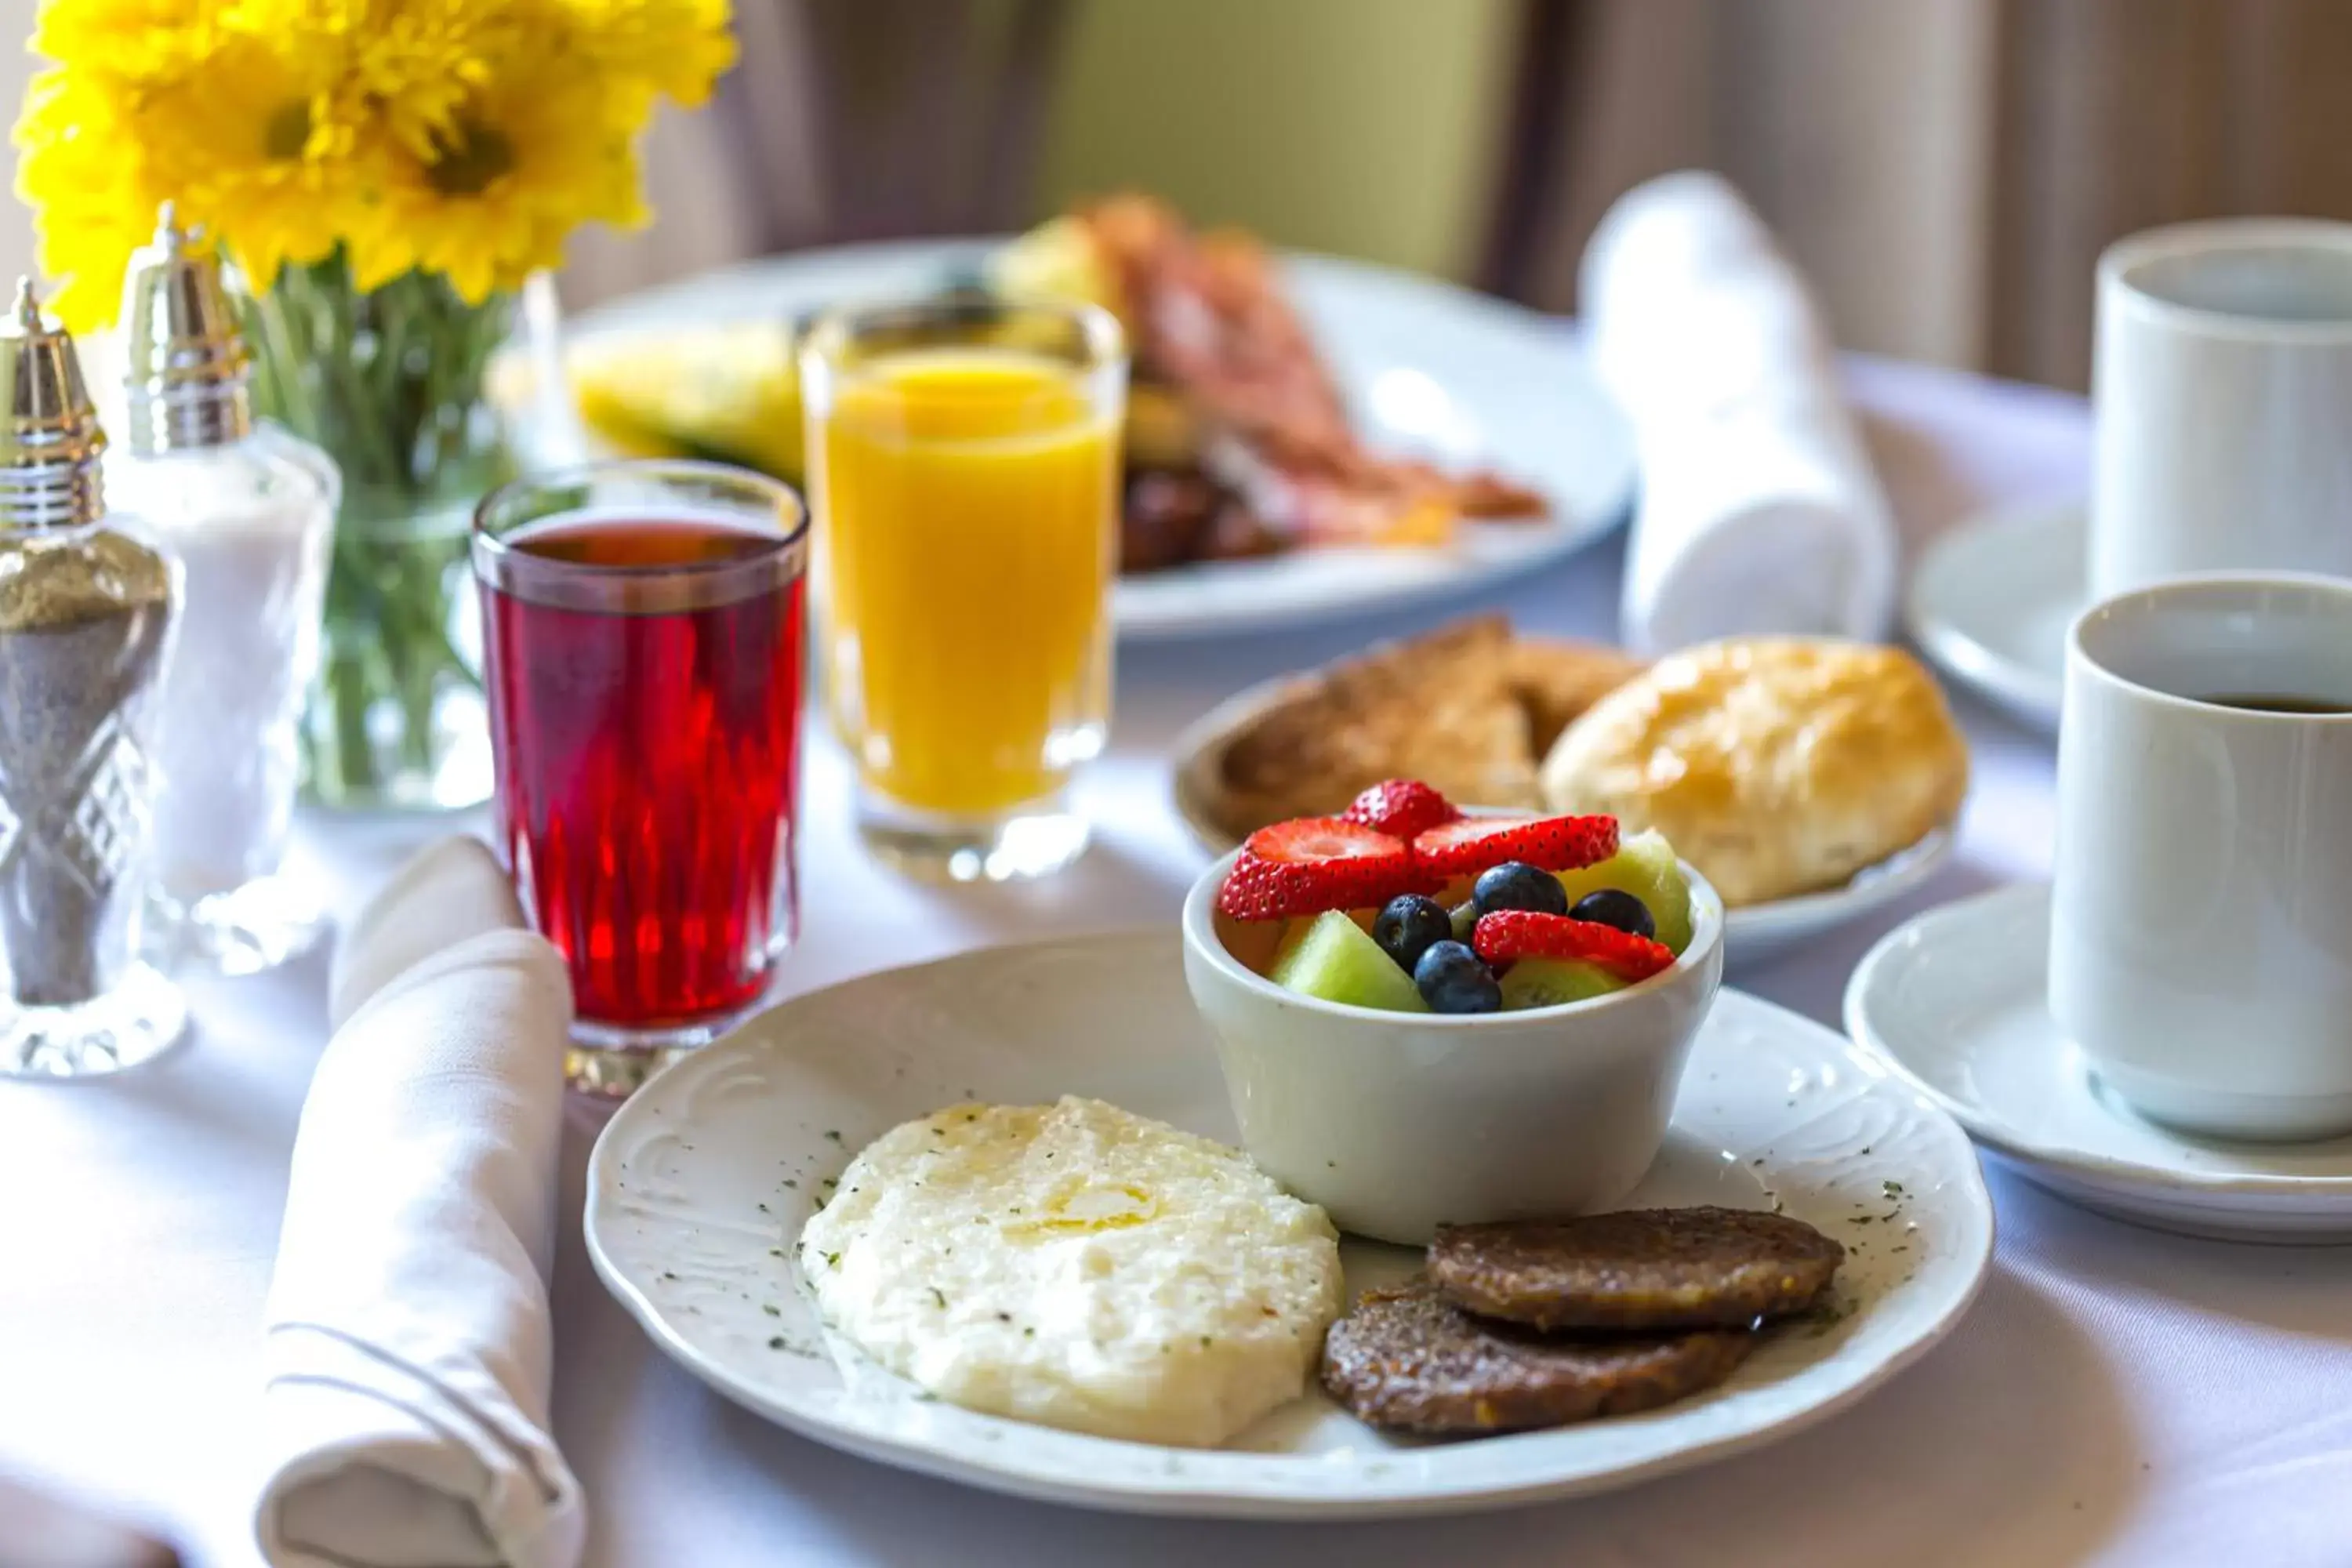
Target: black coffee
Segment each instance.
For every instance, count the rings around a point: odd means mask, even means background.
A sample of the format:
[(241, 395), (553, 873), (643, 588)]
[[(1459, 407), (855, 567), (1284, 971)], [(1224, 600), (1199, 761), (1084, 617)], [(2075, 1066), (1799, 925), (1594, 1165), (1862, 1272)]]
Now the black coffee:
[(2207, 703), (2246, 710), (2301, 715), (2352, 715), (2352, 705), (2327, 699), (2289, 694), (2253, 693), (2226, 693), (2208, 696), (2200, 699)]

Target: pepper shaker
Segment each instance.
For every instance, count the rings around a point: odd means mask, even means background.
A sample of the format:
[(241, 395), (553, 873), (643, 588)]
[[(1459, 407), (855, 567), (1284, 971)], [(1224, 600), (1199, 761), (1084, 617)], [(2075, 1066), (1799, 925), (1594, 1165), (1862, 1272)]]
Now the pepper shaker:
[(44, 321), (29, 279), (20, 281), (10, 321), (0, 338), (0, 954), (7, 971), (0, 1009), (0, 1075), (91, 1077), (134, 1066), (171, 1046), (184, 1031), (186, 1005), (172, 982), (138, 958), (155, 778), (152, 732), (178, 596), (177, 569), (167, 556), (109, 521), (100, 465), (105, 446), (69, 335)]
[(178, 226), (166, 205), (154, 241), (131, 260), (123, 310), (130, 349), (126, 431), (107, 462), (111, 501), (173, 555), (184, 575), (175, 647), (165, 679), (158, 746), (164, 784), (156, 805), (154, 904), (187, 949), (230, 974), (265, 970), (314, 943), (327, 923), (316, 890), (283, 869), (299, 778), (298, 722), (316, 668), (340, 473), (327, 453), (251, 413), (250, 358), (215, 249)]

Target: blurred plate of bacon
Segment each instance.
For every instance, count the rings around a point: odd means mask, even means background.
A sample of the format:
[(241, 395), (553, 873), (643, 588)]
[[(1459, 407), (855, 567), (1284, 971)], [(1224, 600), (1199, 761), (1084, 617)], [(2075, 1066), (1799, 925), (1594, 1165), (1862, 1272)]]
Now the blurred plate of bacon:
[[(1625, 516), (1636, 479), (1633, 439), (1622, 416), (1590, 377), (1568, 323), (1435, 280), (1365, 263), (1270, 250), (1249, 235), (1191, 228), (1164, 203), (1127, 195), (1081, 206), (1011, 240), (900, 241), (767, 258), (599, 305), (564, 324), (560, 363), (590, 451), (684, 451), (761, 467), (799, 483), (797, 431), (758, 432), (798, 416), (789, 326), (830, 305), (979, 286), (1002, 294), (1089, 299), (1119, 315), (1132, 352), (1117, 618), (1122, 640), (1180, 638), (1281, 627), (1466, 595), (1552, 563), (1604, 534)], [(528, 363), (506, 365), (504, 400), (544, 411)], [(550, 458), (576, 454), (581, 432), (542, 432), (528, 444)]]
[(1542, 493), (1482, 468), (1452, 473), (1430, 461), (1373, 450), (1357, 433), (1340, 386), (1288, 295), (1276, 259), (1252, 236), (1229, 229), (1196, 234), (1164, 203), (1131, 195), (1086, 205), (1021, 237), (992, 259), (988, 279), (1003, 292), (1089, 297), (1121, 317), (1132, 354), (1127, 495), (1121, 568), (1132, 574), (1208, 562), (1331, 546), (1444, 546), (1465, 520), (1541, 521), (1551, 509)]

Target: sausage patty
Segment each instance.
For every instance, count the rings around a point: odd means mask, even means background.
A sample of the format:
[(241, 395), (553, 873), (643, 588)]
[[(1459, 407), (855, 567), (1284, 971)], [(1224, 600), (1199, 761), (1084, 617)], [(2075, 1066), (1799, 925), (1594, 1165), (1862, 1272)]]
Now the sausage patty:
[(1351, 1414), (1374, 1426), (1434, 1435), (1491, 1433), (1561, 1425), (1597, 1416), (1631, 1413), (1662, 1405), (1723, 1382), (1748, 1355), (1754, 1336), (1745, 1331), (1706, 1331), (1675, 1335), (1625, 1335), (1574, 1339), (1544, 1336), (1513, 1325), (1475, 1319), (1445, 1301), (1430, 1280), (1420, 1278), (1398, 1288), (1369, 1292), (1327, 1337), (1321, 1369), (1321, 1383)]
[(1803, 1222), (1780, 1215), (1705, 1206), (1619, 1212), (1557, 1221), (1507, 1222), (1441, 1227), (1428, 1251), (1428, 1274), (1449, 1300), (1471, 1312), (1544, 1329), (1663, 1330), (1747, 1326), (1809, 1308), (1827, 1287), (1845, 1254), (1842, 1246)]

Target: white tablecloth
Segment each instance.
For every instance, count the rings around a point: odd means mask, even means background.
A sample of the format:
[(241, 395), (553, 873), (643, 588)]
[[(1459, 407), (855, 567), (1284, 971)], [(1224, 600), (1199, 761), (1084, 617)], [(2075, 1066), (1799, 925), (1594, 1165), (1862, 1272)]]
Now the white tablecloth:
[[(2087, 1215), (1998, 1174), (2000, 1258), (1980, 1302), (1948, 1342), (1858, 1408), (1762, 1452), (1607, 1497), (1486, 1517), (1326, 1527), (1152, 1521), (1049, 1509), (901, 1474), (833, 1453), (730, 1405), (666, 1362), (599, 1288), (577, 1243), (581, 1172), (595, 1118), (575, 1106), (566, 1152), (567, 1226), (557, 1276), (557, 1432), (593, 1502), (591, 1563), (642, 1568), (872, 1563), (1003, 1565), (1556, 1564), (1693, 1568), (1737, 1560), (1825, 1567), (2240, 1563), (2251, 1568), (2339, 1568), (2352, 1562), (2352, 1249), (2268, 1248), (2183, 1241)], [(0, 1465), (114, 1500), (174, 1533), (200, 1563), (249, 1563), (258, 1325), (296, 1116), (325, 1027), (321, 959), (267, 977), (195, 986), (200, 1035), (168, 1064), (110, 1086), (0, 1085)], [(805, 943), (789, 961), (796, 988), (981, 945), (1173, 917), (1200, 861), (1167, 807), (1163, 749), (1178, 727), (1244, 682), (1343, 653), (1367, 635), (1360, 626), (1124, 656), (1113, 750), (1087, 784), (1100, 846), (1068, 877), (1035, 889), (938, 891), (898, 882), (863, 861), (846, 835), (842, 762), (818, 747), (805, 803)], [(2084, 418), (2074, 399), (1913, 369), (1862, 365), (1854, 377), (1912, 543), (1983, 500), (2074, 494), (2085, 473)], [(1958, 863), (1910, 907), (2046, 872), (2053, 802), (2048, 742), (1967, 707), (1979, 767)], [(1621, 552), (1613, 543), (1501, 599), (1528, 626), (1606, 633)], [(412, 824), (310, 821), (302, 846), (352, 905), (425, 831)], [(1906, 910), (1745, 980), (1751, 988), (1834, 1026), (1844, 977), (1862, 951)], [(1375, 628), (1404, 631), (1443, 616), (1434, 610)]]

